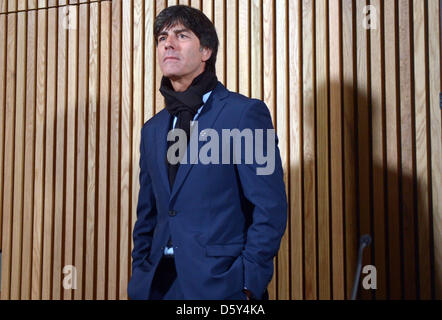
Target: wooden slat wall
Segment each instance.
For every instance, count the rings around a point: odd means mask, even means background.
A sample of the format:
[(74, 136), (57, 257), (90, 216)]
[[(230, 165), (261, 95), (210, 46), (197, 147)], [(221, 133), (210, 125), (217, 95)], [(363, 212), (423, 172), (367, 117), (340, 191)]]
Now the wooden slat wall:
[[(135, 222), (138, 191), (140, 129), (145, 122), (164, 107), (159, 88), (161, 73), (157, 65), (153, 33), (153, 19), (165, 7), (176, 4), (191, 5), (202, 10), (216, 25), (220, 41), (217, 64), (217, 76), (229, 89), (266, 101), (277, 130), (289, 203), (288, 227), (275, 262), (275, 275), (269, 287), (271, 299), (350, 299), (356, 263), (359, 236), (369, 233), (374, 241), (364, 252), (363, 265), (372, 264), (377, 267), (377, 290), (359, 290), (359, 299), (442, 299), (442, 140), (439, 95), (441, 88), (440, 2), (431, 0), (191, 0), (100, 0), (0, 0), (0, 247), (2, 252), (1, 299), (127, 299), (126, 289), (131, 269), (132, 229)], [(63, 268), (73, 264), (77, 270), (77, 290), (63, 289)], [(77, 14), (69, 17), (76, 27), (65, 29), (67, 5)], [(370, 21), (365, 9), (369, 4), (377, 11)], [(365, 22), (377, 23), (375, 29), (364, 29)]]

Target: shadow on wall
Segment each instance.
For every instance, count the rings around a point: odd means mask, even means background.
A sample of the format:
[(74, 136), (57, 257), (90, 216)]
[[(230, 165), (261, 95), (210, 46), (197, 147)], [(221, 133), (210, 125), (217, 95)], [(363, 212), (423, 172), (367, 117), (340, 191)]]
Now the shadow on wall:
[[(337, 125), (330, 120), (334, 108), (339, 107), (342, 122), (342, 155), (342, 175), (336, 177), (342, 182), (342, 212), (333, 212), (331, 205), (329, 220), (330, 226), (338, 213), (343, 215), (343, 235), (334, 233), (342, 233), (330, 227), (331, 234), (326, 242), (343, 237), (344, 242), (345, 298), (350, 299), (356, 268), (360, 235), (369, 234), (372, 238), (372, 243), (364, 250), (362, 266), (373, 265), (376, 271), (376, 289), (364, 289), (363, 280), (368, 274), (361, 274), (357, 299), (434, 299), (434, 267), (431, 214), (430, 210), (431, 204), (427, 184), (417, 179), (412, 159), (419, 159), (416, 151), (411, 106), (397, 104), (397, 106), (383, 106), (379, 97), (369, 98), (366, 93), (355, 89), (352, 83), (341, 83), (331, 81), (329, 94), (341, 91), (342, 105), (329, 104), (329, 131), (328, 136), (329, 154), (321, 154), (321, 146), (318, 142), (318, 115), (322, 117), (316, 110), (314, 121), (307, 121), (314, 115), (305, 115), (306, 111), (315, 110), (315, 106), (304, 107), (303, 121), (304, 125), (303, 174), (304, 205), (303, 209), (304, 233), (303, 247), (305, 271), (313, 261), (308, 255), (309, 249), (307, 245), (312, 236), (308, 233), (316, 231), (306, 224), (312, 219), (308, 201), (312, 201), (309, 192), (311, 180), (316, 178), (316, 211), (321, 194), (326, 194), (321, 188), (329, 188), (330, 204), (332, 194), (341, 192), (333, 183), (332, 174), (340, 174), (331, 170), (333, 161), (341, 161), (330, 157), (336, 146), (331, 144), (334, 139), (333, 135), (341, 136), (338, 132), (332, 132)], [(320, 157), (328, 159), (330, 184), (318, 182), (318, 170)], [(306, 136), (313, 133), (316, 146), (312, 156), (306, 155)], [(307, 299), (311, 285), (310, 279), (306, 279), (304, 293)], [(317, 95), (329, 91), (326, 83), (317, 88)], [(316, 228), (319, 226), (319, 216), (316, 212)], [(332, 243), (330, 249), (337, 248), (340, 244)], [(330, 252), (331, 271), (333, 269), (332, 252)], [(311, 122), (315, 122), (315, 129), (308, 127)], [(411, 113), (411, 118), (403, 115), (407, 112)], [(317, 241), (322, 238), (317, 228), (318, 236)], [(316, 262), (321, 258), (318, 250)], [(318, 269), (318, 279), (322, 279)], [(334, 280), (332, 274), (329, 282)], [(319, 291), (322, 283), (318, 283)], [(319, 243), (317, 248), (324, 244)]]
[[(362, 282), (365, 274), (361, 274), (358, 299), (429, 299), (433, 296), (432, 289), (432, 243), (431, 239), (432, 229), (429, 207), (429, 199), (427, 185), (413, 174), (413, 155), (415, 151), (411, 106), (400, 105), (394, 106), (383, 106), (380, 97), (370, 97), (360, 90), (355, 90), (352, 84), (345, 83), (342, 91), (343, 105), (343, 142), (344, 162), (343, 166), (344, 178), (345, 226), (347, 249), (351, 248), (352, 252), (347, 252), (347, 295), (349, 299), (350, 288), (355, 271), (359, 238), (364, 234), (371, 234), (372, 244), (364, 250), (362, 266), (373, 265), (376, 269), (376, 289), (365, 289)], [(331, 82), (330, 86), (331, 90), (339, 90), (339, 84)], [(410, 113), (411, 117), (403, 117), (399, 108)], [(347, 242), (353, 241), (354, 245)]]

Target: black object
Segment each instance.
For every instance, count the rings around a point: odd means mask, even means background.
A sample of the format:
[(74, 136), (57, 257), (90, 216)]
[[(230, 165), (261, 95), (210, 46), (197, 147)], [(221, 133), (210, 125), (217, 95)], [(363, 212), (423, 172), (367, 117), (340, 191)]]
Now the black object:
[(366, 234), (360, 237), (359, 250), (358, 256), (357, 267), (354, 282), (351, 298), (351, 300), (356, 300), (357, 293), (358, 289), (359, 279), (360, 281), (360, 275), (362, 267), (362, 259), (363, 249), (369, 245), (370, 245), (371, 241), (372, 240), (370, 235)]

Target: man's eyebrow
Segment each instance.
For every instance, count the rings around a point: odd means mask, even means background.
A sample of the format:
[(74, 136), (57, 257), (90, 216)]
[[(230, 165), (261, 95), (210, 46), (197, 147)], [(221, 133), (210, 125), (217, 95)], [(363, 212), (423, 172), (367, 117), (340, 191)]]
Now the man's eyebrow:
[(189, 32), (190, 30), (186, 28), (182, 29), (176, 30), (173, 32), (176, 34), (184, 32)]
[[(180, 29), (172, 31), (176, 34), (178, 34), (184, 32), (189, 32), (190, 30), (186, 28), (182, 29)], [(161, 32), (157, 35), (159, 36), (164, 35), (168, 35), (168, 32), (164, 30), (164, 31)]]

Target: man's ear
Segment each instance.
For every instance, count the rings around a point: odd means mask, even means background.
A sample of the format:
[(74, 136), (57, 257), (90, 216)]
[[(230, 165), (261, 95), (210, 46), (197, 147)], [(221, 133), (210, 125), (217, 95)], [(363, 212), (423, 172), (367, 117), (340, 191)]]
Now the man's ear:
[(203, 62), (207, 62), (210, 58), (212, 53), (212, 49), (211, 49), (207, 47), (201, 47), (200, 50), (202, 53), (202, 60)]

